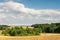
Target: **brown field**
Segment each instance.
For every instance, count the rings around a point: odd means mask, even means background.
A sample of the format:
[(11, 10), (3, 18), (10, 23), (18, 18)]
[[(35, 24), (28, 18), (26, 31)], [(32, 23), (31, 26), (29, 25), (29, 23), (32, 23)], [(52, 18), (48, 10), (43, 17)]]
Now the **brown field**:
[(60, 34), (42, 34), (38, 36), (0, 36), (0, 40), (60, 40)]

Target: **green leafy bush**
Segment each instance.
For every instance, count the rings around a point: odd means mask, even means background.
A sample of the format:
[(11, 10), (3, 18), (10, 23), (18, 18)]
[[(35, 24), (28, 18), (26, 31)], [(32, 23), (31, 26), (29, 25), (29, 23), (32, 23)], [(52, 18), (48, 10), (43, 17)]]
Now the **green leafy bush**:
[(3, 34), (7, 36), (26, 36), (39, 35), (41, 30), (42, 29), (39, 30), (38, 28), (34, 28), (32, 29), (27, 27), (26, 29), (25, 29), (21, 27), (11, 27), (13, 28), (8, 28), (4, 30), (6, 31), (3, 31)]

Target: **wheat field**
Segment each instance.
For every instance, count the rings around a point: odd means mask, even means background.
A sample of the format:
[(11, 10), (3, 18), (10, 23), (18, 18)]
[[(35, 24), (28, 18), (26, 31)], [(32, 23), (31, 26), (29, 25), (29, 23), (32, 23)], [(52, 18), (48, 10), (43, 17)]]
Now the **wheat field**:
[(0, 36), (0, 40), (60, 40), (60, 34), (42, 34), (38, 36)]

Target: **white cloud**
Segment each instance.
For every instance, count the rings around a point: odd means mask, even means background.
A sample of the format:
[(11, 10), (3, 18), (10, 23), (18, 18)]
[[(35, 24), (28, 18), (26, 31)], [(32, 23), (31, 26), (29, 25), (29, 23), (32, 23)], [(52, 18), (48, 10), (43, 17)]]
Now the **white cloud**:
[[(23, 24), (26, 23), (27, 24), (27, 23), (39, 23), (42, 22), (42, 23), (45, 23), (45, 22), (50, 23), (48, 21), (52, 21), (52, 22), (60, 22), (59, 20), (60, 20), (60, 10), (53, 10), (53, 9), (43, 9), (43, 10), (35, 10), (35, 9), (30, 9), (30, 8), (27, 8), (24, 6), (24, 4), (18, 3), (17, 2), (9, 1), (8, 2), (2, 2), (2, 3), (0, 3), (0, 18), (3, 18), (4, 20), (0, 19), (0, 20), (4, 21), (4, 22), (1, 22), (4, 23), (5, 22), (6, 23), (8, 24), (8, 23), (14, 24), (14, 23), (17, 23), (18, 24), (19, 23), (20, 24), (22, 22)], [(8, 22), (5, 22), (5, 21), (8, 21)], [(21, 20), (21, 19), (23, 19)], [(57, 20), (58, 20), (58, 21)]]
[(6, 18), (6, 15), (5, 14), (1, 14), (0, 12), (0, 20), (2, 18)]

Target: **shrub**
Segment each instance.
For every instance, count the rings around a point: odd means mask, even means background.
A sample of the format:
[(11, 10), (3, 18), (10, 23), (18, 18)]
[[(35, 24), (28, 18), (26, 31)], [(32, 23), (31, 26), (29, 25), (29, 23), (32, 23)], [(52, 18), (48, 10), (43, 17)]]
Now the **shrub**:
[(27, 27), (26, 29), (25, 29), (21, 27), (16, 27), (12, 28), (8, 29), (10, 28), (5, 29), (5, 31), (3, 31), (3, 34), (7, 36), (28, 36), (35, 35), (39, 35), (41, 31), (41, 29), (36, 28), (32, 29)]

